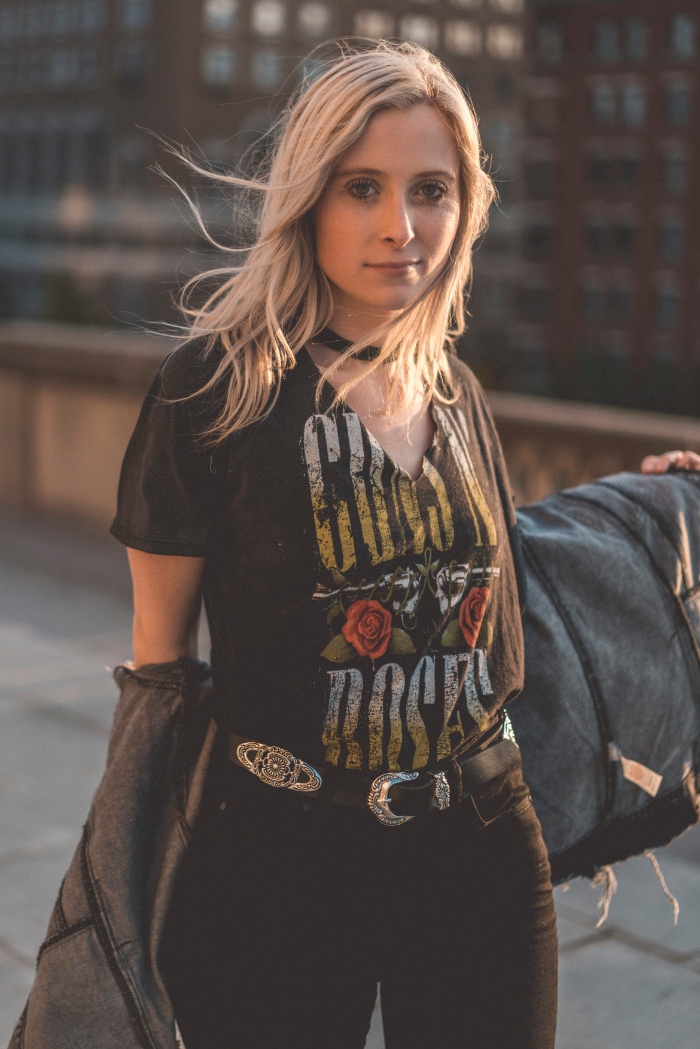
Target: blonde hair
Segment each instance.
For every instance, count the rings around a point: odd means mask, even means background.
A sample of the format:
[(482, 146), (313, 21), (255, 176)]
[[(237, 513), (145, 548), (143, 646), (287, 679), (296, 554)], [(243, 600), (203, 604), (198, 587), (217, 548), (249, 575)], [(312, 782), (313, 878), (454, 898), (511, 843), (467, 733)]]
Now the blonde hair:
[[(224, 382), (227, 386), (225, 404), (206, 437), (214, 443), (267, 415), (277, 399), (284, 373), (294, 366), (297, 352), (329, 323), (333, 310), (331, 289), (316, 260), (311, 214), (341, 156), (360, 139), (373, 115), (390, 109), (403, 110), (423, 102), (434, 107), (452, 131), (461, 162), (459, 224), (448, 261), (435, 283), (396, 320), (378, 326), (344, 352), (324, 375), (327, 381), (349, 355), (382, 338), (382, 353), (370, 367), (390, 368), (391, 409), (402, 405), (418, 381), (431, 396), (446, 398), (450, 389), (445, 351), (465, 328), (465, 293), (472, 275), (472, 246), (486, 227), (489, 208), (495, 197), (494, 185), (485, 170), (475, 114), (457, 81), (435, 56), (415, 44), (380, 41), (353, 43), (341, 41), (310, 83), (304, 83), (279, 120), (267, 178), (210, 173), (188, 160), (189, 167), (230, 186), (252, 190), (262, 195), (253, 243), (241, 264), (206, 272), (187, 282), (181, 306), (189, 321), (190, 338), (205, 336), (207, 353), (220, 343), (225, 353), (204, 390)], [(191, 293), (212, 277), (222, 282), (200, 307), (190, 309)], [(354, 383), (347, 382), (337, 390), (334, 404), (345, 397)]]

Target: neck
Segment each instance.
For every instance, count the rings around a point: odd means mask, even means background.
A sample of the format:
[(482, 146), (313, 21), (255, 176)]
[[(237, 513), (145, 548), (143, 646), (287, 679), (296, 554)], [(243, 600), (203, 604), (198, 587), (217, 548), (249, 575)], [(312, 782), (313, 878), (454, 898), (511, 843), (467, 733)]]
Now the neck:
[[(391, 320), (396, 320), (400, 316), (399, 312), (373, 314), (347, 310), (341, 307), (335, 307), (333, 313), (329, 327), (340, 336), (352, 342), (359, 341), (381, 324)], [(382, 336), (373, 337), (373, 344), (381, 346), (384, 340)]]

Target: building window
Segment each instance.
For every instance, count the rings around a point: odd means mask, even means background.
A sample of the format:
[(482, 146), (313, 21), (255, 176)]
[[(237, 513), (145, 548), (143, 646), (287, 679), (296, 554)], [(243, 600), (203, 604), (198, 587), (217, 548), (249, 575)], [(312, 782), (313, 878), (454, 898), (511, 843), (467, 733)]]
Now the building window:
[(253, 30), (261, 36), (277, 36), (284, 31), (286, 18), (285, 5), (278, 0), (257, 0), (252, 9), (252, 17), (251, 22)]
[(586, 165), (587, 169), (586, 174), (587, 181), (592, 191), (603, 191), (607, 186), (610, 180), (610, 174), (611, 162), (608, 157), (600, 154), (591, 154), (587, 159)]
[[(63, 36), (72, 33), (76, 27), (77, 6), (70, 0), (61, 0), (61, 2), (55, 4), (53, 8), (53, 31), (55, 36)], [(41, 33), (42, 10), (39, 5), (36, 5), (39, 24), (38, 32)]]
[(623, 85), (622, 92), (622, 114), (624, 124), (630, 128), (639, 128), (643, 126), (646, 116), (646, 91), (642, 85), (634, 82)]
[(5, 93), (9, 93), (14, 90), (15, 82), (15, 73), (13, 56), (10, 51), (0, 52), (0, 92)]
[(669, 123), (675, 127), (687, 127), (690, 121), (691, 109), (691, 86), (683, 81), (672, 81), (667, 84), (666, 91), (666, 116)]
[(117, 55), (117, 69), (119, 81), (121, 85), (129, 88), (138, 86), (144, 80), (146, 68), (146, 49), (143, 41), (133, 41), (125, 44), (121, 47)]
[[(37, 4), (31, 4), (26, 9), (26, 19), (25, 23), (26, 31), (26, 35), (30, 38), (36, 38), (41, 36), (49, 29), (48, 22), (48, 18), (51, 14), (51, 11), (43, 5)], [(58, 18), (54, 17), (54, 28)], [(62, 12), (62, 21), (65, 17), (65, 12)], [(58, 8), (54, 12), (55, 17), (56, 15)]]
[(691, 59), (695, 57), (696, 51), (696, 22), (691, 16), (684, 14), (677, 14), (672, 17), (670, 27), (670, 42), (672, 54), (676, 57), (682, 59)]
[(364, 10), (357, 13), (354, 22), (356, 35), (372, 38), (379, 38), (391, 36), (394, 32), (394, 17), (387, 12), (376, 10)]
[(480, 284), (483, 305), (490, 315), (501, 318), (506, 315), (510, 307), (511, 289), (507, 283), (500, 281), (489, 280)]
[(508, 73), (498, 73), (493, 77), (492, 86), (494, 99), (500, 102), (511, 103), (515, 101), (516, 97), (516, 82), (513, 76)]
[(549, 307), (549, 296), (546, 288), (538, 285), (526, 285), (520, 288), (520, 309), (521, 319), (527, 322), (538, 323), (546, 321)]
[(143, 146), (141, 142), (130, 139), (121, 141), (115, 151), (117, 185), (119, 189), (129, 192), (137, 192), (141, 190), (144, 182), (145, 170), (145, 162), (143, 152)]
[(493, 57), (505, 60), (516, 60), (522, 57), (523, 51), (523, 33), (519, 26), (502, 23), (489, 25), (486, 31), (487, 49)]
[(668, 152), (663, 159), (663, 182), (666, 192), (673, 196), (680, 196), (684, 194), (687, 188), (688, 162), (685, 154), (678, 152)]
[(11, 42), (19, 33), (19, 26), (18, 9), (14, 7), (5, 7), (0, 10), (0, 41), (5, 42)]
[(563, 38), (562, 31), (559, 25), (550, 21), (541, 21), (535, 25), (535, 50), (537, 58), (543, 62), (550, 64), (555, 64), (561, 62), (563, 51)]
[(622, 192), (632, 193), (637, 190), (640, 182), (641, 172), (641, 162), (638, 156), (627, 154), (620, 156), (616, 164), (618, 189)]
[(67, 48), (60, 48), (53, 51), (50, 56), (49, 69), (49, 82), (51, 87), (55, 89), (64, 89), (74, 84), (79, 77), (79, 55), (75, 49)]
[(552, 228), (550, 223), (541, 221), (532, 224), (525, 229), (523, 241), (524, 251), (527, 258), (534, 260), (542, 260), (548, 257), (551, 248), (552, 238)]
[(122, 26), (127, 29), (141, 29), (148, 25), (150, 18), (150, 0), (122, 0)]
[(660, 227), (660, 251), (663, 260), (667, 262), (677, 262), (682, 258), (684, 247), (684, 226), (680, 219), (672, 217), (662, 219)]
[(106, 9), (105, 0), (83, 0), (82, 9), (82, 18), (81, 25), (84, 32), (89, 33), (101, 31), (104, 27), (106, 22)]
[(600, 18), (594, 25), (594, 54), (600, 61), (609, 62), (618, 61), (620, 57), (619, 32), (617, 24), (611, 18)]
[(444, 32), (445, 45), (448, 50), (456, 54), (465, 55), (475, 55), (481, 52), (482, 38), (481, 27), (475, 22), (464, 20), (450, 20), (445, 23)]
[(559, 108), (560, 102), (558, 98), (550, 95), (532, 97), (529, 102), (529, 122), (530, 130), (536, 134), (551, 134), (557, 129), (559, 122)]
[(538, 158), (526, 161), (524, 168), (524, 178), (527, 195), (533, 199), (549, 199), (554, 195), (555, 173), (555, 166), (554, 161), (548, 158)]
[(94, 128), (83, 133), (83, 150), (85, 177), (88, 187), (94, 191), (99, 191), (105, 189), (107, 182), (107, 159), (108, 155), (107, 142), (107, 137), (104, 131), (98, 128)]
[(657, 289), (656, 300), (656, 314), (657, 326), (663, 330), (668, 330), (674, 328), (678, 323), (680, 315), (680, 308), (681, 302), (678, 290), (674, 287), (665, 286)]
[(636, 17), (630, 17), (625, 21), (624, 28), (625, 49), (627, 57), (634, 61), (643, 61), (648, 57), (649, 47), (649, 33), (647, 23), (640, 18)]
[(326, 37), (331, 23), (331, 12), (326, 3), (305, 3), (299, 8), (298, 15), (299, 28), (304, 35), (311, 37)]
[(97, 48), (91, 47), (82, 49), (80, 57), (80, 80), (83, 87), (87, 89), (94, 88), (99, 85), (101, 78), (101, 56), (100, 52)]
[(592, 87), (590, 98), (592, 116), (595, 123), (601, 126), (612, 126), (617, 120), (617, 102), (615, 90), (608, 84), (597, 84)]
[(506, 13), (515, 15), (523, 12), (524, 8), (524, 0), (490, 0), (490, 6), (494, 9)]
[(623, 221), (615, 224), (612, 229), (613, 242), (616, 252), (621, 256), (625, 258), (630, 258), (634, 251), (636, 240), (636, 228), (634, 224), (629, 221)]
[(614, 323), (624, 325), (630, 322), (633, 309), (633, 295), (631, 289), (626, 286), (618, 286), (610, 289), (609, 294), (609, 311), (611, 319)]
[(600, 218), (591, 218), (585, 223), (584, 230), (584, 240), (588, 254), (594, 257), (598, 257), (604, 254), (606, 246), (606, 227)]
[(237, 0), (205, 0), (203, 11), (203, 19), (205, 28), (213, 32), (225, 32), (234, 28), (236, 24), (239, 4)]
[(16, 57), (16, 89), (19, 91), (31, 91), (37, 89), (40, 84), (41, 69), (40, 62), (40, 56), (35, 52), (19, 51)]
[(407, 15), (400, 19), (400, 37), (409, 40), (428, 48), (436, 48), (439, 38), (439, 29), (437, 20), (419, 15)]
[(219, 88), (228, 86), (233, 82), (236, 70), (236, 51), (229, 45), (212, 45), (204, 48), (202, 55), (202, 79), (209, 86)]
[(251, 75), (254, 83), (261, 88), (272, 89), (276, 88), (283, 78), (284, 72), (281, 54), (270, 47), (256, 51), (253, 55), (251, 65)]
[(605, 312), (605, 297), (603, 289), (598, 283), (590, 283), (585, 285), (582, 291), (581, 305), (583, 318), (588, 323), (595, 323), (599, 322), (603, 319)]

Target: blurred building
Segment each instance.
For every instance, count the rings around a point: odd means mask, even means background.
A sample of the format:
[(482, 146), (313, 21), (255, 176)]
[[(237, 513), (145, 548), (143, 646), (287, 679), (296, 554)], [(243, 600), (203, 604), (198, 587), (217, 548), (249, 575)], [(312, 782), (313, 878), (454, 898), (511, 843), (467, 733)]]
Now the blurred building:
[[(235, 162), (270, 121), (286, 91), (298, 82), (303, 57), (318, 43), (335, 35), (400, 36), (424, 44), (445, 59), (475, 99), (507, 211), (518, 184), (521, 122), (518, 85), (523, 59), (523, 0), (391, 0), (352, 4), (339, 0), (0, 0), (0, 315), (107, 323), (172, 316), (168, 297), (179, 282), (211, 260), (171, 186), (149, 168), (157, 161), (190, 187), (193, 181), (172, 163), (150, 132), (189, 147), (197, 157), (225, 167)], [(479, 255), (475, 313), (484, 320), (470, 337), (473, 346), (497, 346), (504, 330), (505, 302), (517, 286), (517, 234), (512, 223), (496, 212), (487, 246)], [(236, 222), (221, 199), (204, 201), (218, 234)]]
[(524, 151), (523, 253), (529, 271), (520, 293), (518, 330), (520, 384), (537, 392), (696, 413), (700, 391), (700, 198), (696, 191), (699, 177), (700, 0), (530, 0), (531, 71), (525, 82), (526, 132)]

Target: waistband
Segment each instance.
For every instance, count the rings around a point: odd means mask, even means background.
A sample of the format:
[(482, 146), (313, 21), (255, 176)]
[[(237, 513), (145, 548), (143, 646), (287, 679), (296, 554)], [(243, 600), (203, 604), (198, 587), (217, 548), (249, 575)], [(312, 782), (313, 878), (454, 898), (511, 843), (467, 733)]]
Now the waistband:
[(310, 798), (318, 798), (329, 803), (369, 809), (383, 825), (399, 826), (424, 813), (442, 810), (460, 805), (468, 795), (520, 763), (520, 749), (512, 739), (503, 737), (503, 726), (500, 722), (479, 744), (476, 753), (473, 748), (464, 753), (456, 752), (433, 770), (405, 771), (383, 773), (373, 778), (355, 772), (328, 767), (318, 769), (280, 746), (267, 745), (232, 733), (227, 738), (227, 756), (234, 763), (252, 773), (267, 786), (300, 791)]

